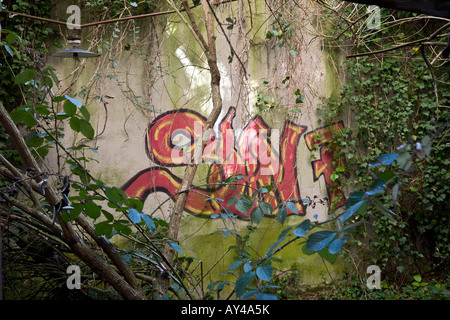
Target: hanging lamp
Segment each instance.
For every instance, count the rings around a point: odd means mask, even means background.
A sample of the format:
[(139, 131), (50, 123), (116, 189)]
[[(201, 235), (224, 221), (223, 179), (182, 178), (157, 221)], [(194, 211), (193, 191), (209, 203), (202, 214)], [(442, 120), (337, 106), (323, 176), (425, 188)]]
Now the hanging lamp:
[(100, 54), (80, 49), (78, 47), (81, 43), (81, 37), (75, 34), (71, 34), (67, 39), (67, 42), (74, 48), (66, 50), (56, 52), (50, 55), (57, 57), (68, 58), (87, 58), (96, 57), (100, 56)]

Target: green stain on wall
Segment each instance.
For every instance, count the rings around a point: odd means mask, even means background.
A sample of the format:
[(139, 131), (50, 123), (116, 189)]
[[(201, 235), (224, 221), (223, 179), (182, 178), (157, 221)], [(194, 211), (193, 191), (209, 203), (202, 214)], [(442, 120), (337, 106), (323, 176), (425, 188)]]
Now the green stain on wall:
[[(185, 255), (193, 257), (202, 264), (203, 275), (199, 273), (199, 277), (204, 276), (203, 282), (205, 289), (208, 283), (227, 280), (233, 284), (237, 278), (243, 271), (236, 268), (237, 274), (222, 274), (227, 272), (229, 265), (238, 259), (236, 251), (237, 241), (234, 235), (223, 236), (224, 222), (219, 219), (214, 220), (202, 219), (186, 214), (182, 220), (182, 235), (180, 239)], [(280, 274), (287, 271), (295, 269), (298, 276), (298, 284), (306, 288), (330, 283), (337, 273), (342, 272), (344, 265), (339, 259), (333, 264), (322, 260), (318, 254), (306, 255), (302, 252), (302, 238), (287, 246), (275, 255), (282, 262), (272, 262), (274, 269)], [(244, 249), (249, 250), (254, 258), (260, 258), (264, 257), (268, 248), (276, 241), (283, 230), (289, 227), (295, 228), (305, 218), (296, 216), (290, 216), (283, 225), (271, 218), (264, 218), (255, 231), (251, 234), (247, 245)], [(252, 222), (239, 220), (236, 223), (236, 229), (244, 237), (247, 233), (246, 226)], [(231, 285), (223, 294), (230, 293), (234, 285)], [(224, 221), (230, 228), (234, 225), (228, 220)], [(293, 238), (293, 235), (286, 239), (283, 243)], [(197, 268), (198, 273), (201, 268)], [(275, 280), (275, 275), (271, 280)]]

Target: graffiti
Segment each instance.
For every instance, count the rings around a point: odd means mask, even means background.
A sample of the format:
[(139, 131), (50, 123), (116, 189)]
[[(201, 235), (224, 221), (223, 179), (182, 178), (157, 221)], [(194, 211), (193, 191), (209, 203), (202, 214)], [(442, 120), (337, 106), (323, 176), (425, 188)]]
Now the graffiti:
[[(173, 173), (169, 168), (184, 166), (191, 162), (208, 164), (208, 174), (204, 185), (192, 187), (189, 191), (185, 209), (188, 213), (199, 216), (207, 216), (220, 213), (232, 198), (241, 193), (251, 197), (257, 190), (266, 186), (272, 186), (259, 195), (259, 201), (265, 201), (275, 208), (281, 203), (290, 200), (296, 205), (299, 215), (305, 215), (305, 209), (302, 205), (296, 163), (296, 155), (298, 144), (307, 127), (287, 121), (280, 135), (277, 129), (271, 129), (260, 116), (255, 116), (240, 130), (234, 129), (235, 108), (231, 107), (218, 125), (217, 129), (202, 135), (202, 131), (207, 119), (194, 111), (183, 109), (166, 112), (155, 118), (148, 128), (146, 140), (146, 153), (156, 165), (138, 173), (122, 187), (129, 196), (139, 197), (143, 202), (151, 193), (162, 192), (176, 199), (181, 185), (182, 179)], [(321, 147), (321, 160), (313, 163), (314, 177), (315, 181), (323, 173), (327, 184), (333, 185), (328, 172), (333, 169), (331, 163), (332, 153), (325, 148), (327, 140), (314, 140), (316, 132), (310, 132), (305, 139), (310, 151), (316, 145)], [(237, 210), (234, 204), (227, 208), (239, 216), (249, 216), (252, 208), (245, 214)], [(206, 138), (206, 145), (202, 154), (195, 154), (199, 143)], [(241, 178), (229, 184), (222, 183), (232, 176), (238, 176)], [(270, 213), (264, 213), (268, 216), (276, 216), (278, 208)], [(331, 192), (330, 199), (341, 195)], [(288, 208), (287, 209), (288, 216), (295, 213)], [(322, 134), (327, 137), (329, 133), (325, 129)], [(219, 198), (224, 201), (214, 201)]]
[(332, 135), (343, 128), (343, 123), (341, 122), (336, 124), (315, 130), (305, 135), (305, 141), (308, 148), (311, 152), (316, 147), (320, 147), (320, 159), (312, 161), (313, 177), (315, 182), (323, 175), (327, 186), (327, 190), (330, 203), (330, 209), (333, 210), (343, 205), (345, 200), (342, 190), (339, 190), (330, 176), (334, 171), (333, 163), (332, 162), (334, 158), (334, 151), (330, 144), (332, 140)]

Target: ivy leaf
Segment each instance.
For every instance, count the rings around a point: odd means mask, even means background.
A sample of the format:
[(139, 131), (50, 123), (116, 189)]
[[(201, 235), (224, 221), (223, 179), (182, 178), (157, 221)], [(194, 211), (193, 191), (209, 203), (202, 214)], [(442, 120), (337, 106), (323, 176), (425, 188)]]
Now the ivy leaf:
[(261, 292), (257, 294), (255, 298), (257, 300), (278, 300), (277, 296), (273, 294), (262, 292)]

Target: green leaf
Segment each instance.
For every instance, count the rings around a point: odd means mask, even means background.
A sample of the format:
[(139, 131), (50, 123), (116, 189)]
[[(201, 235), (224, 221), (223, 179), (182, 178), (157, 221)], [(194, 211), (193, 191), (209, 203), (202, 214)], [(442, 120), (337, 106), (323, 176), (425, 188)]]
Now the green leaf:
[(71, 210), (70, 211), (70, 216), (66, 214), (63, 214), (62, 217), (65, 222), (69, 222), (75, 220), (82, 211), (84, 207), (84, 204), (80, 203), (73, 203), (72, 206), (75, 209)]
[(107, 237), (111, 234), (113, 227), (113, 225), (108, 221), (104, 221), (95, 225), (95, 234), (99, 236), (104, 235), (108, 236)]
[(84, 118), (88, 121), (90, 121), (90, 114), (86, 107), (84, 105), (80, 107), (81, 114), (82, 114)]
[(273, 209), (271, 205), (269, 203), (265, 202), (260, 202), (259, 205), (261, 209), (262, 209), (264, 213), (268, 214), (272, 214)]
[(406, 171), (411, 167), (412, 163), (411, 155), (406, 151), (402, 151), (404, 152), (400, 152), (396, 160), (402, 169)]
[(281, 224), (285, 224), (284, 223), (287, 218), (287, 212), (286, 205), (285, 207), (284, 205), (280, 207), (276, 216), (276, 220)]
[(392, 200), (395, 201), (397, 200), (398, 195), (399, 191), (400, 183), (398, 183), (394, 185), (392, 189)]
[(72, 116), (76, 114), (77, 108), (78, 107), (69, 100), (66, 100), (63, 106), (64, 111), (68, 116)]
[(35, 73), (35, 71), (31, 69), (26, 69), (17, 75), (14, 80), (15, 84), (24, 84), (29, 81), (33, 79), (34, 79)]
[(238, 200), (235, 206), (238, 211), (244, 214), (248, 214), (249, 211), (251, 207), (251, 203), (248, 199), (244, 198)]
[(259, 279), (269, 282), (271, 280), (273, 272), (273, 267), (270, 265), (263, 265), (265, 266), (258, 267), (256, 270), (256, 275), (257, 275)]
[(305, 219), (296, 229), (295, 228), (293, 232), (296, 236), (303, 237), (307, 234), (310, 229), (311, 223), (312, 222), (308, 219)]
[(251, 217), (251, 221), (256, 224), (259, 224), (262, 220), (264, 216), (264, 214), (261, 208), (259, 207), (255, 207), (252, 211), (250, 217)]
[(89, 122), (87, 120), (83, 119), (79, 119), (80, 127), (80, 131), (85, 137), (89, 139), (93, 139), (94, 137), (95, 132), (93, 128)]
[(309, 251), (316, 252), (321, 250), (327, 246), (335, 237), (336, 236), (336, 232), (326, 231), (321, 231), (313, 233), (309, 236), (306, 242), (306, 249)]
[(81, 128), (80, 121), (77, 117), (73, 117), (69, 120), (69, 124), (72, 130), (74, 130), (76, 132), (80, 132)]
[(73, 98), (67, 95), (64, 95), (65, 98), (77, 107), (79, 108), (83, 105), (82, 102), (75, 98)]
[(85, 203), (84, 208), (86, 214), (93, 219), (96, 219), (100, 217), (101, 213), (101, 207), (93, 202), (91, 201)]
[(44, 140), (45, 139), (41, 138), (38, 134), (32, 134), (25, 137), (25, 140), (28, 146), (34, 148), (40, 147), (43, 144)]
[(337, 259), (337, 255), (336, 254), (332, 254), (327, 250), (329, 249), (325, 248), (321, 250), (318, 253), (320, 257), (333, 264), (336, 260)]
[(243, 274), (236, 280), (235, 289), (235, 293), (237, 298), (240, 298), (245, 292), (247, 288), (255, 277), (255, 272), (251, 271)]
[(173, 242), (168, 242), (169, 245), (172, 249), (180, 254), (183, 254), (183, 250), (177, 243)]
[(141, 214), (135, 209), (132, 208), (128, 210), (128, 216), (133, 224), (138, 224), (141, 220)]

